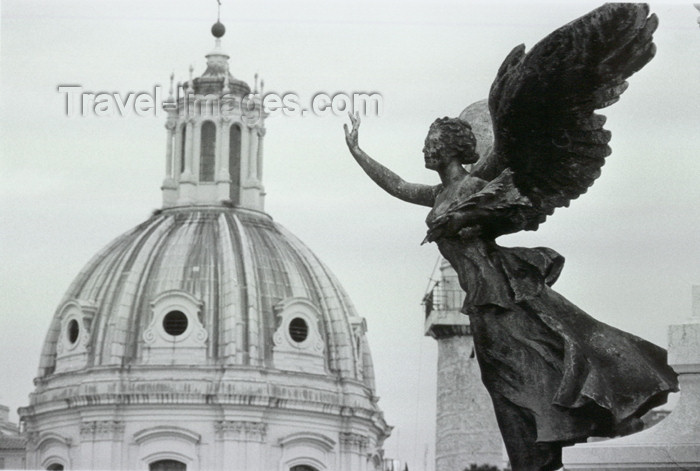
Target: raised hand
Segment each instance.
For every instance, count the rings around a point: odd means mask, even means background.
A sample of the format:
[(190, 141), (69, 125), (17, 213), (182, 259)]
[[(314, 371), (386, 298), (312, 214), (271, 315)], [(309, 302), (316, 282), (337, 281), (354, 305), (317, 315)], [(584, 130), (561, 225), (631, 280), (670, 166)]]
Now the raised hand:
[(344, 124), (344, 129), (346, 138), (346, 142), (350, 150), (353, 151), (359, 149), (358, 136), (358, 131), (360, 123), (360, 119), (358, 113), (353, 114), (348, 111), (348, 115), (351, 121), (352, 127), (351, 131), (348, 130), (347, 124)]

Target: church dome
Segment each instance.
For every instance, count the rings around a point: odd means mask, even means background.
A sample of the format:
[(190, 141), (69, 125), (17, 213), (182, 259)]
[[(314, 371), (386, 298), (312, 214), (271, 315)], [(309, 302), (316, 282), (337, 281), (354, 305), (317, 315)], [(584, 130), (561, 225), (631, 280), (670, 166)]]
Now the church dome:
[(382, 444), (391, 432), (378, 405), (364, 319), (357, 314), (345, 291), (327, 267), (301, 242), (264, 212), (263, 153), (266, 114), (259, 99), (251, 99), (244, 108), (235, 97), (250, 89), (233, 79), (217, 36), (215, 50), (207, 56), (207, 71), (200, 77), (179, 85), (167, 103), (166, 173), (162, 185), (163, 207), (141, 224), (111, 242), (86, 265), (72, 283), (51, 320), (29, 405), (19, 410), (27, 434), (28, 468), (63, 469), (222, 470), (226, 469), (376, 471), (382, 467)]
[[(146, 221), (111, 242), (88, 263), (72, 283), (54, 315), (44, 345), (30, 405), (19, 410), (26, 425), (31, 464), (40, 467), (57, 462), (68, 469), (90, 467), (88, 447), (100, 440), (136, 444), (136, 452), (120, 445), (113, 454), (101, 458), (108, 467), (148, 468), (163, 459), (186, 463), (188, 469), (227, 469), (217, 464), (229, 453), (247, 452), (247, 469), (295, 469), (295, 463), (319, 470), (326, 469), (343, 456), (353, 457), (348, 470), (378, 469), (381, 462), (381, 445), (390, 432), (375, 397), (372, 361), (365, 334), (367, 326), (332, 273), (303, 243), (262, 211), (222, 206), (185, 206), (162, 209)], [(68, 452), (72, 445), (81, 447), (76, 456)]]
[[(250, 210), (229, 208), (224, 205), (204, 207), (189, 206), (162, 210), (143, 223), (113, 241), (87, 264), (69, 288), (54, 317), (42, 354), (39, 377), (65, 372), (103, 367), (169, 364), (273, 368), (284, 369), (288, 366), (280, 353), (286, 342), (306, 359), (302, 362), (291, 362), (296, 370), (359, 382), (371, 393), (374, 388), (372, 364), (364, 338), (364, 324), (337, 279), (304, 244), (265, 213)], [(186, 354), (179, 356), (177, 350), (181, 343)], [(166, 352), (159, 352), (161, 340)]]

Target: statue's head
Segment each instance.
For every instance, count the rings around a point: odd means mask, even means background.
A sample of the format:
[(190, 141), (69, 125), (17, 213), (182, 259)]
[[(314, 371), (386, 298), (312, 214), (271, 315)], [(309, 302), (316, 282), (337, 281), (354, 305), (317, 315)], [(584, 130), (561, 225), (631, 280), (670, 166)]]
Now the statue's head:
[(476, 150), (476, 140), (469, 124), (465, 121), (455, 118), (437, 118), (431, 125), (427, 136), (425, 140), (424, 153), (426, 168), (437, 170), (452, 159), (457, 159), (463, 165), (472, 164), (478, 160), (479, 156)]

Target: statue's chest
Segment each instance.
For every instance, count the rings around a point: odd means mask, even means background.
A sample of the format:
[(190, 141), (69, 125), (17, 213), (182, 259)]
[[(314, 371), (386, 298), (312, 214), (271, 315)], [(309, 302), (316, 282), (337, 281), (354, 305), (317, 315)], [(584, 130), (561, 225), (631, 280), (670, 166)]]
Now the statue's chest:
[(436, 197), (435, 204), (427, 217), (426, 222), (430, 225), (432, 221), (443, 216), (452, 211), (454, 207), (462, 203), (471, 196), (478, 192), (483, 186), (480, 180), (467, 177), (456, 183), (446, 186)]

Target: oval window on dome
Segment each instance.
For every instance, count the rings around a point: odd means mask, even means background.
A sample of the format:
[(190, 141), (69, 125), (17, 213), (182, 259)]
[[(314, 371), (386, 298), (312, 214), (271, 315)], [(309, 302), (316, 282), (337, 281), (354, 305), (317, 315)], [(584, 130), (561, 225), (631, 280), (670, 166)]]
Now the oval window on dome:
[(307, 339), (309, 329), (308, 325), (304, 319), (297, 317), (292, 320), (289, 325), (289, 333), (292, 340), (298, 343), (302, 342)]
[(72, 319), (68, 324), (66, 328), (67, 337), (70, 343), (74, 344), (78, 339), (80, 331), (80, 327), (78, 322), (76, 319)]
[(184, 333), (188, 326), (188, 318), (184, 313), (180, 311), (175, 310), (171, 311), (164, 316), (162, 325), (166, 333), (173, 336), (178, 336)]

